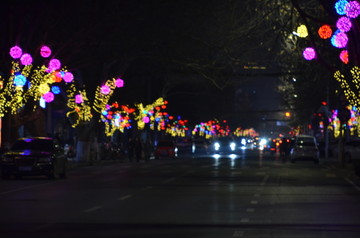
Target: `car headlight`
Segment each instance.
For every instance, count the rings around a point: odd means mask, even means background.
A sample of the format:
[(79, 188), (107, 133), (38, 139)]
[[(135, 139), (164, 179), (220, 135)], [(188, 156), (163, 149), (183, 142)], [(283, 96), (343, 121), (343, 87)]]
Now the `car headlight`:
[(233, 142), (231, 142), (230, 145), (231, 150), (234, 151), (236, 148), (236, 144)]
[(220, 145), (217, 141), (214, 145), (215, 150), (219, 150), (220, 146)]

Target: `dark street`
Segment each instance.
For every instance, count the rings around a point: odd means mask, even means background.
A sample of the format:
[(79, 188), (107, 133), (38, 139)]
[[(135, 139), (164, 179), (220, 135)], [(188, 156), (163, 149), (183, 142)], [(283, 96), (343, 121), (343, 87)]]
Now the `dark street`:
[(208, 156), (190, 157), (182, 157), (175, 159), (163, 159), (137, 163), (117, 162), (93, 166), (78, 167), (70, 170), (67, 179), (50, 180), (39, 177), (32, 177), (0, 181), (0, 199), (1, 203), (0, 222), (0, 233), (5, 237), (114, 237), (260, 237), (360, 237), (360, 208), (359, 203), (360, 189), (357, 177), (344, 169), (333, 168), (337, 164), (322, 162), (319, 166), (311, 162), (283, 163), (278, 157), (270, 157), (256, 151), (249, 150), (239, 154), (236, 158), (223, 157), (216, 159)]

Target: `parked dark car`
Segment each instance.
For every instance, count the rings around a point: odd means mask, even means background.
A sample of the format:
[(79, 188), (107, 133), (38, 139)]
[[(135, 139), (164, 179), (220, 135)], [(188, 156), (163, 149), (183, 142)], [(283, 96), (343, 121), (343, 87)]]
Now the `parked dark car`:
[(9, 179), (13, 174), (15, 177), (28, 176), (33, 176), (44, 175), (52, 179), (59, 177), (66, 178), (67, 159), (63, 148), (59, 142), (55, 139), (47, 137), (32, 137), (30, 138), (21, 138), (16, 140), (10, 149), (10, 150), (4, 153), (1, 158), (1, 177), (4, 179)]
[(155, 147), (154, 154), (155, 159), (159, 159), (161, 157), (165, 157), (176, 158), (177, 156), (177, 148), (174, 142), (170, 140), (165, 140), (163, 141), (159, 141)]

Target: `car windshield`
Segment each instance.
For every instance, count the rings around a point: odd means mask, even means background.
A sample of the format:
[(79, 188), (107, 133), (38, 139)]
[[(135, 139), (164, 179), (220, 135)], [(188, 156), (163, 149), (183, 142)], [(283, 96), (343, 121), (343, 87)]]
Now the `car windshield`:
[(20, 140), (16, 141), (12, 147), (12, 150), (34, 150), (51, 151), (53, 150), (52, 141), (43, 139), (23, 139), (25, 140)]
[(164, 147), (166, 147), (173, 146), (173, 142), (169, 141), (162, 141), (164, 142), (159, 142), (157, 146)]
[(297, 145), (310, 146), (315, 146), (315, 143), (313, 139), (311, 138), (300, 138), (302, 139), (298, 139), (297, 144)]

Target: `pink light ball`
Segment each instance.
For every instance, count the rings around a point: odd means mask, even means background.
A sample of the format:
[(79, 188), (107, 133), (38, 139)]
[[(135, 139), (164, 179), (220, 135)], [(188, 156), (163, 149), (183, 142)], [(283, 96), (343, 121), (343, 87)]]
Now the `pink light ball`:
[(111, 90), (109, 86), (105, 85), (104, 85), (100, 88), (100, 92), (105, 95), (108, 95), (109, 94)]
[(45, 101), (45, 102), (49, 103), (53, 101), (55, 97), (53, 93), (52, 92), (48, 92), (44, 94), (42, 95), (44, 96), (42, 96)]
[(42, 46), (40, 50), (40, 55), (44, 58), (48, 58), (51, 54), (52, 53), (51, 49), (47, 46)]
[(27, 65), (31, 65), (33, 61), (33, 60), (30, 54), (27, 53), (23, 54), (20, 58), (20, 60), (21, 64), (26, 66)]
[(120, 78), (119, 78), (115, 80), (115, 85), (118, 89), (119, 88), (124, 86), (124, 81)]
[(70, 72), (65, 72), (63, 76), (63, 80), (67, 83), (69, 83), (73, 81), (74, 77), (72, 73)]
[(76, 96), (75, 94), (75, 103), (80, 104), (84, 102), (83, 99), (82, 95), (81, 94), (77, 94)]
[(312, 60), (316, 57), (316, 53), (314, 49), (311, 47), (307, 47), (303, 52), (303, 57), (307, 60)]
[(10, 56), (14, 59), (19, 59), (21, 57), (22, 53), (22, 49), (18, 46), (15, 46), (11, 48), (9, 54), (10, 52)]

